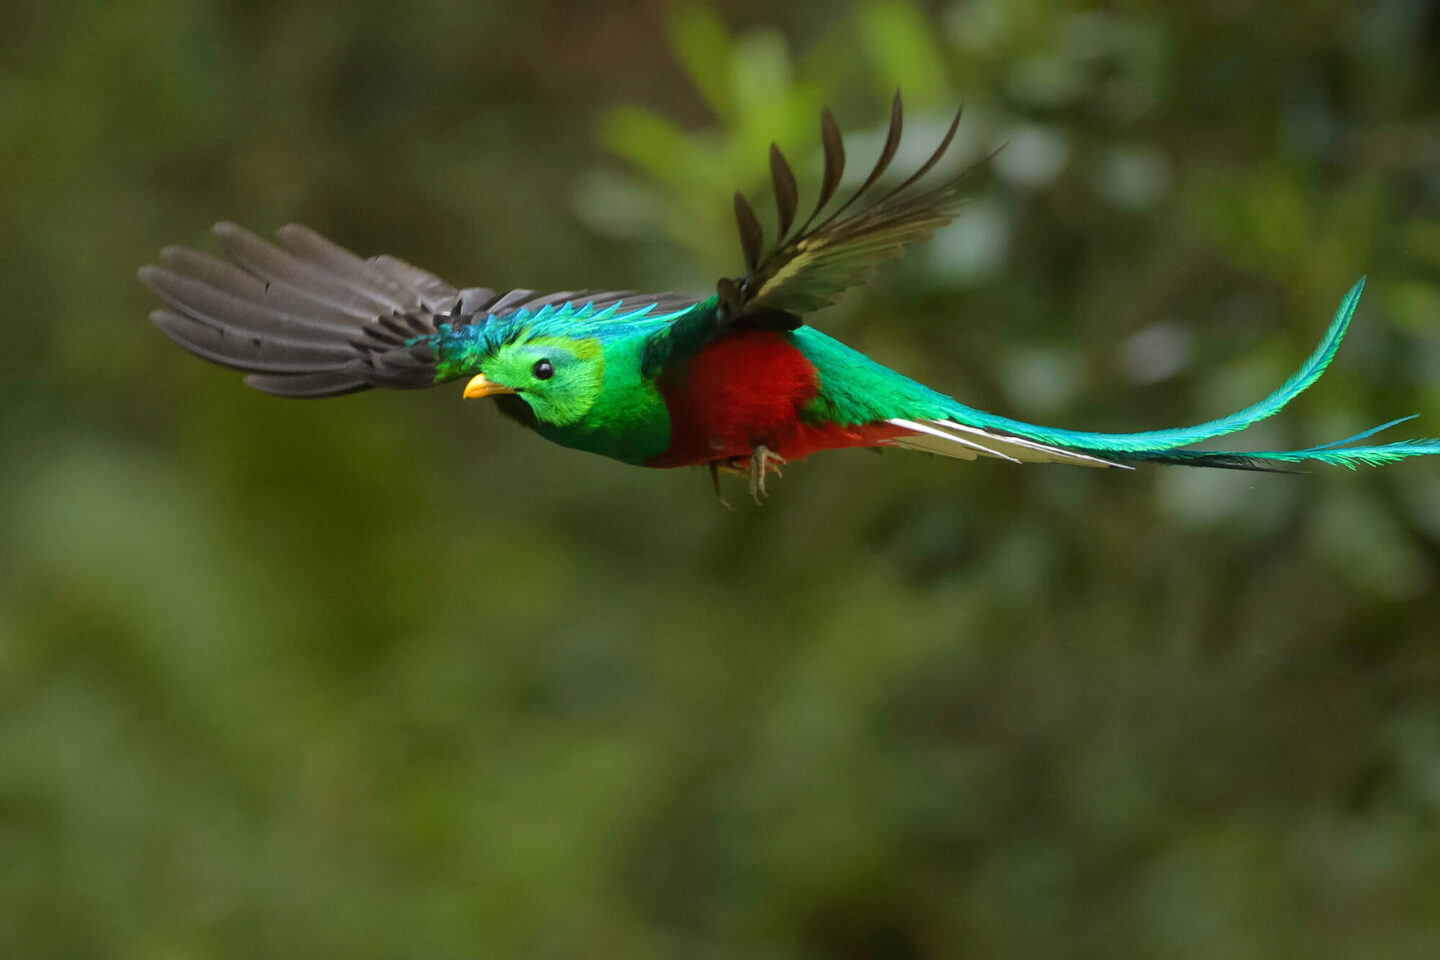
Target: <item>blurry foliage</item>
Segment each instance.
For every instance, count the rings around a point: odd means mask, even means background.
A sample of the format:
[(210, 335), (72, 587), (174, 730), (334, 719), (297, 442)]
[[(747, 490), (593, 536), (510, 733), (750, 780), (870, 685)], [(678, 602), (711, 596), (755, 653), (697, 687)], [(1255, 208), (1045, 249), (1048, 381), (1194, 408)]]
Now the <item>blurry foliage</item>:
[(702, 473), (639, 470), (547, 446), (452, 394), (361, 396), (310, 405), (262, 397), (179, 352), (142, 321), (152, 302), (132, 276), (165, 243), (205, 244), (204, 227), (222, 216), (262, 229), (300, 219), (362, 252), (394, 252), (462, 284), (706, 289), (739, 267), (729, 193), (766, 198), (766, 147), (777, 140), (812, 191), (819, 172), (816, 114), (829, 102), (846, 132), (853, 176), (876, 154), (890, 92), (905, 90), (910, 149), (923, 155), (963, 101), (962, 157), (1009, 141), (959, 221), (816, 321), (884, 361), (978, 405), (1070, 426), (1122, 430), (1196, 422), (1253, 400), (1288, 376), (1356, 275), (1371, 275), (1355, 327), (1332, 372), (1278, 420), (1243, 438), (1258, 447), (1319, 441), (1414, 410), (1440, 425), (1440, 17), (1429, 0), (1305, 1), (1277, 10), (1234, 3), (865, 0), (666, 8), (629, 2), (499, 4), (20, 0), (0, 6), (0, 282), (7, 295), (0, 376), (0, 957), (1187, 957), (1428, 958), (1440, 953), (1440, 472), (1433, 463), (1292, 477), (1158, 469), (1127, 475), (842, 452), (790, 468), (765, 509), (717, 510)]

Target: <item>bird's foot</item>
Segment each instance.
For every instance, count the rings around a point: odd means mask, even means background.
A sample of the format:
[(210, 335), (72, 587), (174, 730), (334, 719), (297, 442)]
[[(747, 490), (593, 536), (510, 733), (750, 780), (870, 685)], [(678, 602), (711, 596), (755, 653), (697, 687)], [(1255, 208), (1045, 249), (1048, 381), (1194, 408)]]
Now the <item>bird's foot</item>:
[(760, 506), (762, 496), (768, 497), (765, 482), (767, 473), (772, 471), (778, 476), (782, 476), (779, 466), (786, 464), (786, 460), (762, 445), (753, 448), (749, 463), (748, 475), (749, 479), (749, 491), (755, 503)]
[(728, 510), (734, 511), (734, 507), (726, 498), (723, 493), (720, 482), (720, 475), (722, 471), (728, 473), (738, 473), (742, 472), (733, 467), (726, 461), (710, 461), (709, 470), (715, 495), (719, 503)]
[(750, 457), (736, 457), (712, 461), (708, 465), (713, 487), (718, 501), (727, 509), (734, 509), (722, 492), (720, 480), (721, 473), (747, 477), (750, 495), (757, 505), (762, 503), (762, 498), (769, 495), (765, 485), (766, 476), (770, 473), (781, 476), (779, 467), (786, 464), (786, 460), (761, 444), (754, 448)]

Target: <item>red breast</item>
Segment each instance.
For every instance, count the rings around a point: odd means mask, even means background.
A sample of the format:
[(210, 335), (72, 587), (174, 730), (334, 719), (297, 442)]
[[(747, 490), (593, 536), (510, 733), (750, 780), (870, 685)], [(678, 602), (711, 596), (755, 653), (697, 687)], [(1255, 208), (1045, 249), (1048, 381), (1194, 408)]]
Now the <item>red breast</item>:
[(748, 457), (753, 448), (762, 444), (790, 462), (822, 449), (873, 445), (905, 431), (884, 423), (849, 427), (804, 422), (801, 417), (803, 409), (820, 391), (816, 367), (795, 347), (789, 334), (751, 329), (732, 334), (707, 345), (681, 368), (667, 371), (658, 382), (671, 419), (671, 447), (648, 465), (659, 467), (694, 465), (734, 457)]

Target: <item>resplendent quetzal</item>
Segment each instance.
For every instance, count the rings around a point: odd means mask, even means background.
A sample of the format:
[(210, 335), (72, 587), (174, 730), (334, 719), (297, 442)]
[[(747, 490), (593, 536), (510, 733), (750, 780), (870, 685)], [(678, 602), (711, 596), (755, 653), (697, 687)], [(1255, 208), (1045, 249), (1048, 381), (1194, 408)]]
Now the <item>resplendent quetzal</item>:
[(1348, 291), (1317, 350), (1278, 391), (1239, 412), (1195, 426), (1135, 433), (1082, 432), (1030, 424), (965, 406), (834, 340), (806, 323), (813, 314), (956, 216), (962, 173), (928, 186), (921, 181), (947, 150), (959, 123), (959, 114), (935, 152), (912, 176), (877, 200), (869, 199), (900, 143), (902, 112), (897, 93), (882, 155), (856, 192), (822, 219), (842, 177), (846, 154), (830, 111), (821, 114), (824, 167), (818, 204), (792, 234), (799, 200), (791, 168), (774, 145), (769, 153), (780, 235), (768, 249), (755, 213), (739, 192), (734, 199), (746, 275), (718, 281), (716, 293), (704, 299), (675, 293), (458, 289), (390, 255), (363, 260), (298, 224), (280, 228), (278, 248), (227, 222), (213, 229), (233, 264), (174, 246), (139, 276), (168, 306), (150, 317), (173, 340), (204, 359), (245, 371), (249, 387), (284, 397), (330, 397), (375, 387), (416, 388), (463, 380), (465, 398), (495, 397), (501, 412), (561, 445), (648, 467), (708, 466), (717, 484), (719, 472), (747, 473), (752, 497), (764, 493), (767, 472), (818, 451), (849, 447), (898, 447), (957, 457), (1109, 467), (1148, 463), (1271, 471), (1306, 460), (1352, 467), (1440, 453), (1440, 440), (1350, 446), (1405, 418), (1333, 443), (1290, 451), (1222, 452), (1186, 449), (1274, 415), (1322, 375), (1335, 353), (1360, 297), (1364, 278)]

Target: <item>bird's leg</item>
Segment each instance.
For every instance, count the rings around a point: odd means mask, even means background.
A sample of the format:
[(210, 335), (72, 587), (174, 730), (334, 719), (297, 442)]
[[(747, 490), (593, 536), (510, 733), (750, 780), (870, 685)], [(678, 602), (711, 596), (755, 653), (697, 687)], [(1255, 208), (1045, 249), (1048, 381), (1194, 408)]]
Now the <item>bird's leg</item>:
[(761, 504), (761, 496), (769, 496), (765, 484), (766, 473), (772, 471), (781, 476), (779, 466), (785, 464), (785, 460), (762, 444), (753, 448), (749, 463), (749, 491), (756, 504)]
[(762, 504), (762, 497), (769, 496), (765, 484), (767, 474), (771, 472), (781, 476), (779, 467), (787, 461), (764, 445), (754, 447), (749, 457), (735, 457), (710, 461), (708, 466), (717, 500), (728, 509), (734, 509), (722, 493), (720, 482), (721, 473), (748, 477), (749, 493), (757, 504)]
[(722, 491), (720, 483), (720, 474), (722, 470), (726, 472), (735, 472), (733, 467), (724, 461), (716, 460), (708, 464), (710, 474), (715, 495), (720, 504), (725, 508), (733, 512), (734, 508), (725, 497)]

